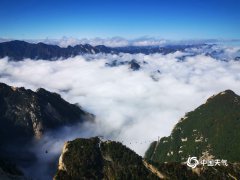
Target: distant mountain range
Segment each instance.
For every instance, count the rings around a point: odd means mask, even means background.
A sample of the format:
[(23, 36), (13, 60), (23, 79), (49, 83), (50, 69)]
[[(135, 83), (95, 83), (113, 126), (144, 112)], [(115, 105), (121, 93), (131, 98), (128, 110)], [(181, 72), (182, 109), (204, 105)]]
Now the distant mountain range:
[(159, 53), (165, 54), (172, 53), (178, 51), (183, 51), (187, 48), (198, 47), (205, 45), (206, 44), (192, 45), (171, 45), (163, 47), (155, 46), (137, 46), (117, 47), (113, 48), (104, 46), (105, 45), (92, 46), (88, 44), (72, 46), (69, 46), (65, 48), (56, 45), (52, 45), (41, 43), (34, 44), (23, 41), (15, 40), (14, 41), (4, 42), (0, 43), (0, 58), (8, 57), (12, 60), (17, 61), (22, 60), (26, 58), (35, 59), (51, 60), (55, 60), (59, 58), (66, 58), (84, 54), (110, 53), (114, 54), (123, 53), (128, 53), (133, 54), (140, 53), (144, 54)]

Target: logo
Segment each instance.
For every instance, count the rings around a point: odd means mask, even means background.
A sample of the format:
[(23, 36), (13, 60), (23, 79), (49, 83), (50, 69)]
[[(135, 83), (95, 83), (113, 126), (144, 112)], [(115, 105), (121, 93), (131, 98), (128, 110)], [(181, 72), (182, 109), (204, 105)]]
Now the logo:
[(219, 166), (223, 165), (224, 166), (228, 166), (227, 160), (221, 159), (223, 160), (219, 159), (213, 159), (205, 160), (207, 159), (198, 160), (197, 157), (189, 157), (187, 161), (187, 166), (191, 167), (192, 168), (196, 168), (196, 166), (200, 164), (200, 165), (205, 166), (205, 165), (210, 166)]
[(195, 168), (199, 163), (198, 159), (196, 158), (198, 157), (189, 157), (187, 161), (187, 165), (192, 168)]

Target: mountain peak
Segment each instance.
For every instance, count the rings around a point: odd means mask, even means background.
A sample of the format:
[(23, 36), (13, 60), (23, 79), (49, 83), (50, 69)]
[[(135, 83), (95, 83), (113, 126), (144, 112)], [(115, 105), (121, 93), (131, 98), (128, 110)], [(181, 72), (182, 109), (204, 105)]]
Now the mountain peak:
[(7, 84), (3, 83), (0, 82), (0, 94), (3, 94), (8, 93), (14, 91), (12, 92), (21, 91), (30, 91), (32, 90), (27, 90), (23, 87), (8, 86)]
[(214, 95), (211, 97), (209, 99), (217, 97), (222, 97), (223, 95), (226, 96), (237, 96), (237, 95), (234, 91), (227, 89), (229, 90), (226, 90)]
[(230, 90), (226, 90), (224, 91), (223, 91), (215, 95), (214, 95), (207, 99), (207, 103), (215, 103), (213, 102), (219, 103), (223, 105), (225, 104), (226, 105), (230, 102), (235, 101), (233, 102), (240, 101), (240, 96), (237, 95), (234, 91)]
[(229, 90), (222, 91), (224, 92), (219, 93), (220, 95), (224, 95), (224, 94), (237, 96), (234, 91), (227, 89)]

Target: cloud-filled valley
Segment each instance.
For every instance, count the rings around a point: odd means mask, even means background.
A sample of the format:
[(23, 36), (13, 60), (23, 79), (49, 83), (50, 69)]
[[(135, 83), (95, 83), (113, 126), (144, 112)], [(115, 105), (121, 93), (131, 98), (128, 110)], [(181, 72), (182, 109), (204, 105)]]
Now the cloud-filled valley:
[[(51, 61), (26, 59), (18, 62), (10, 61), (6, 58), (0, 60), (0, 81), (13, 86), (23, 86), (35, 90), (40, 87), (59, 93), (63, 98), (72, 103), (77, 103), (83, 107), (87, 111), (96, 115), (96, 122), (84, 124), (84, 126), (65, 127), (57, 132), (48, 133), (33, 149), (43, 153), (47, 148), (50, 155), (59, 154), (64, 141), (71, 140), (77, 137), (87, 137), (101, 135), (109, 139), (121, 141), (142, 156), (150, 143), (159, 137), (168, 136), (174, 126), (185, 113), (194, 109), (206, 101), (207, 98), (221, 91), (231, 89), (240, 95), (240, 65), (239, 61), (230, 60), (226, 61), (218, 60), (202, 53), (192, 56), (187, 56), (186, 52), (177, 52), (165, 55), (161, 54), (152, 54), (148, 55), (138, 54), (104, 54), (86, 55), (78, 56), (62, 60)], [(138, 62), (141, 68), (137, 71), (133, 71), (127, 63), (118, 66), (110, 67), (106, 65), (114, 61), (121, 62), (129, 62), (134, 59)], [(223, 50), (232, 58), (231, 54), (238, 53), (239, 49), (228, 50)], [(37, 154), (41, 159), (41, 153)], [(184, 56), (184, 60), (180, 59)]]

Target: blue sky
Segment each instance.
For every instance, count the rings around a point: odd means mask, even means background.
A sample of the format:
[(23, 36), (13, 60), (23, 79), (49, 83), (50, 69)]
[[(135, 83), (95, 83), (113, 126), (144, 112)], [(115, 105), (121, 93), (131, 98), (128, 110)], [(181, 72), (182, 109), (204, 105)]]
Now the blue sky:
[(131, 0), (118, 0), (120, 1), (112, 0), (22, 0), (0, 0), (0, 37), (4, 38), (27, 39), (56, 38), (60, 38), (64, 36), (80, 38), (90, 38), (99, 37), (104, 38), (118, 36), (128, 38), (136, 38), (146, 36), (168, 39), (212, 39), (210, 38), (236, 39), (240, 39), (240, 0)]

